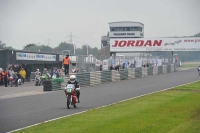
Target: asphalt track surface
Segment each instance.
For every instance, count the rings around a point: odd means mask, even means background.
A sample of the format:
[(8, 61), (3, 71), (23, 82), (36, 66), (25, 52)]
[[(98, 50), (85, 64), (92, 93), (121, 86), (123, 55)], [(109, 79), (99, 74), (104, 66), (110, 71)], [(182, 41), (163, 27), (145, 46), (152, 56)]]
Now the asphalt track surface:
[(174, 73), (162, 74), (164, 75), (148, 76), (149, 77), (121, 81), (117, 82), (104, 84), (96, 86), (90, 87), (81, 88), (81, 102), (76, 109), (73, 108), (69, 110), (66, 106), (66, 98), (64, 93), (62, 90), (48, 93), (17, 97), (13, 98), (4, 99), (0, 99), (0, 132), (6, 132), (21, 128), (49, 120), (79, 112), (109, 104), (123, 100), (138, 96), (157, 91), (173, 87), (179, 85), (188, 83), (193, 81), (200, 80), (200, 76), (198, 76), (196, 68), (183, 71), (179, 71)]

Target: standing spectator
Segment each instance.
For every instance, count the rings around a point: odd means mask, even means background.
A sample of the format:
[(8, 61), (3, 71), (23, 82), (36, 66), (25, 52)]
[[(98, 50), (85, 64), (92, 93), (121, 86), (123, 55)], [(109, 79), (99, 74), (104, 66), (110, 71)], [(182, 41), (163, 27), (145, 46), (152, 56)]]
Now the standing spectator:
[(3, 81), (4, 73), (2, 68), (0, 68), (0, 85), (3, 85)]
[(19, 79), (17, 75), (17, 72), (14, 72), (13, 76), (15, 87), (19, 86), (18, 85), (18, 79)]
[(30, 82), (31, 71), (30, 68), (28, 68), (26, 74), (26, 81)]
[(6, 88), (8, 83), (8, 81), (7, 83), (8, 79), (8, 70), (6, 70), (5, 73), (4, 78), (4, 82)]
[(13, 67), (10, 67), (8, 73), (9, 71), (9, 76), (13, 76), (15, 74), (12, 68)]
[(111, 63), (110, 68), (110, 70), (113, 70), (113, 65)]
[(63, 62), (65, 70), (65, 75), (68, 75), (69, 73), (69, 68), (70, 60), (69, 55), (65, 55), (67, 56), (63, 58)]
[(53, 70), (53, 76), (55, 73), (57, 79), (59, 76), (59, 71), (56, 66)]
[(122, 68), (125, 69), (125, 64), (124, 62)]
[(116, 67), (115, 65), (115, 70), (118, 71), (119, 71), (120, 66), (118, 64)]
[(24, 69), (22, 67), (19, 73), (21, 76), (22, 82), (24, 85), (25, 76), (26, 78), (26, 73)]
[(100, 65), (100, 71), (102, 71), (102, 65)]

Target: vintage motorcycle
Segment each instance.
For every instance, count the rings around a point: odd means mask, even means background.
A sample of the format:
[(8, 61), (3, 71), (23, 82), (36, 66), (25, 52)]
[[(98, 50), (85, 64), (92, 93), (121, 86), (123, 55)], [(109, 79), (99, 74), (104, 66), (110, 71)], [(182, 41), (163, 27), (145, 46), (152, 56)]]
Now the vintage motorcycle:
[[(70, 105), (71, 105), (75, 108), (78, 106), (76, 106), (78, 102), (77, 96), (75, 91), (75, 87), (74, 84), (68, 84), (65, 88), (64, 90), (66, 95), (67, 101), (67, 108), (70, 109)], [(77, 91), (79, 88), (76, 88)]]

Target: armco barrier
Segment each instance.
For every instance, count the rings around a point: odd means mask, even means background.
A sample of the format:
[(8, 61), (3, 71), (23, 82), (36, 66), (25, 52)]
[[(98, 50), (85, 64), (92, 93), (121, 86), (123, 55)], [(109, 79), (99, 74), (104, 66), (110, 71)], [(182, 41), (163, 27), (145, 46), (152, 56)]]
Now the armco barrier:
[(107, 71), (109, 70), (105, 71), (102, 71), (101, 74), (101, 81), (102, 83), (111, 82), (111, 78), (112, 80), (111, 75), (111, 71)]
[(96, 82), (97, 84), (101, 84), (102, 83), (101, 79), (102, 75), (101, 77), (101, 71), (97, 71), (95, 77), (96, 75)]
[(126, 69), (122, 70), (119, 71), (120, 75), (120, 80), (123, 80), (128, 79), (128, 70)]
[(163, 74), (163, 66), (158, 66), (158, 75)]
[(175, 68), (173, 64), (171, 64), (171, 72), (174, 72), (175, 70)]
[(128, 79), (132, 79), (135, 78), (135, 68), (131, 69), (128, 69)]
[[(140, 68), (126, 69), (118, 71), (112, 70), (111, 72), (110, 70), (102, 71), (91, 72), (77, 73), (74, 74), (80, 85), (81, 86), (91, 86), (104, 83), (110, 82), (114, 82), (122, 80), (130, 79), (139, 78), (151, 75), (157, 75), (166, 73), (175, 72), (176, 71), (174, 66), (173, 64), (171, 65), (166, 65), (155, 67)], [(44, 91), (48, 91), (57, 90), (59, 89), (55, 89), (56, 85), (56, 84), (48, 82), (49, 83), (45, 83), (44, 87)], [(68, 81), (69, 81), (69, 77), (65, 76), (67, 77), (64, 77), (64, 82), (61, 83), (61, 87), (60, 86), (60, 84), (56, 86), (59, 88), (63, 88), (64, 88)], [(71, 73), (70, 75), (72, 75)]]
[(161, 66), (163, 67), (163, 74), (167, 73), (167, 66), (165, 65)]
[(96, 85), (97, 84), (96, 79), (96, 73), (94, 72), (90, 72), (90, 86)]
[(153, 75), (158, 75), (158, 67), (156, 66), (157, 67), (153, 67)]
[(170, 73), (171, 71), (171, 65), (167, 65), (167, 73)]
[(153, 75), (153, 67), (148, 67), (147, 70), (147, 74), (149, 75)]
[(142, 68), (135, 68), (135, 77), (137, 78), (141, 78), (142, 76)]
[(147, 75), (147, 67), (143, 68), (142, 69), (142, 77), (146, 77)]
[(112, 74), (112, 82), (119, 81), (120, 79), (120, 75), (119, 71), (113, 71), (111, 72)]

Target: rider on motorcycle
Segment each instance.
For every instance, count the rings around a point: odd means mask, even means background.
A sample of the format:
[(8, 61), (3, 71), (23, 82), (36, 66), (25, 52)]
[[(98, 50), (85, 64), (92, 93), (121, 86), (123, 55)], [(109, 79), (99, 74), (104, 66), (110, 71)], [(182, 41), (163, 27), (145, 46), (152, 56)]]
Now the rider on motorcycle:
[(40, 69), (36, 69), (35, 76), (35, 80), (37, 83), (37, 79), (40, 83), (41, 81), (41, 74), (39, 70)]
[(40, 77), (41, 74), (39, 70), (40, 69), (36, 69), (35, 76), (39, 75)]
[(80, 98), (79, 100), (80, 94), (80, 87), (78, 82), (75, 78), (75, 75), (71, 75), (70, 78), (70, 80), (66, 83), (70, 84), (74, 84), (75, 88), (75, 93), (77, 94), (78, 102), (79, 104), (80, 102)]
[(51, 76), (46, 68), (44, 68), (44, 70), (42, 74), (44, 75), (45, 74), (49, 79)]
[(200, 77), (200, 65), (197, 69), (199, 74)]

